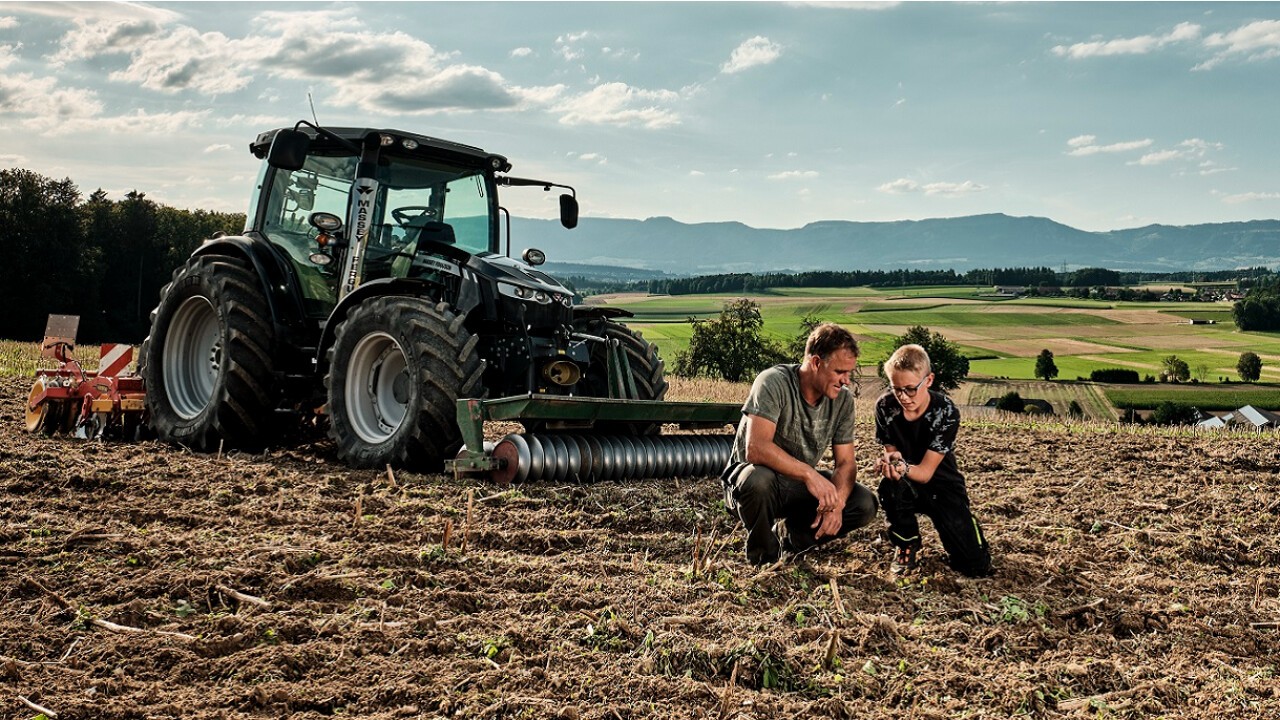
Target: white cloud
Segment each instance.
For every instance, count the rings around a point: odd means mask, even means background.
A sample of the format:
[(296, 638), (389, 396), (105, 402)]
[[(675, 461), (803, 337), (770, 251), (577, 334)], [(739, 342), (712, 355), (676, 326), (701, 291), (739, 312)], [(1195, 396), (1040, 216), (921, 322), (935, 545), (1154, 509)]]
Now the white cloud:
[(603, 156), (598, 153), (591, 152), (593, 153), (584, 153), (578, 156), (580, 160), (591, 162), (595, 162), (601, 165), (607, 164), (607, 157)]
[(25, 164), (28, 160), (26, 156), (15, 154), (0, 154), (0, 166), (16, 167)]
[(519, 47), (510, 51), (510, 57), (515, 58), (522, 58), (534, 55), (534, 51), (528, 47)]
[(1156, 165), (1175, 160), (1193, 160), (1203, 158), (1208, 152), (1223, 149), (1224, 144), (1216, 142), (1211, 142), (1198, 138), (1192, 138), (1180, 142), (1177, 149), (1169, 149), (1151, 152), (1144, 155), (1138, 160), (1126, 163), (1132, 165)]
[(767, 179), (774, 180), (781, 180), (804, 179), (818, 177), (819, 173), (816, 171), (809, 170), (805, 171), (786, 171), (767, 176)]
[(1072, 148), (1067, 154), (1074, 156), (1088, 156), (1103, 153), (1120, 153), (1150, 147), (1154, 142), (1150, 139), (1146, 139), (1113, 143), (1106, 145), (1095, 145), (1096, 136), (1090, 135), (1082, 135), (1068, 141), (1068, 146)]
[(207, 146), (203, 151), (206, 154), (223, 151), (229, 151), (233, 150), (232, 146), (224, 143), (225, 144), (215, 144)]
[(955, 197), (984, 191), (988, 188), (981, 184), (968, 180), (960, 183), (938, 182), (924, 184), (905, 178), (902, 178), (882, 184), (876, 190), (888, 194), (898, 194), (921, 193), (927, 196), (939, 195), (949, 197)]
[(781, 57), (783, 47), (762, 36), (755, 36), (745, 41), (732, 51), (730, 59), (720, 67), (721, 73), (732, 74), (754, 67), (769, 64)]
[(169, 94), (190, 91), (206, 94), (223, 94), (242, 89), (257, 76), (325, 83), (331, 88), (330, 101), (355, 106), (367, 112), (428, 113), (446, 110), (503, 109), (549, 103), (561, 94), (563, 87), (527, 88), (511, 85), (497, 71), (456, 61), (456, 53), (444, 52), (403, 32), (375, 32), (362, 28), (356, 8), (305, 12), (264, 11), (252, 20), (253, 32), (239, 39), (214, 32), (201, 33), (185, 25), (166, 24), (153, 17), (129, 18), (91, 16), (76, 21), (76, 27), (64, 35), (51, 61), (58, 64), (81, 61), (92, 63), (102, 56), (126, 55), (128, 66), (109, 75), (111, 80)]
[(1222, 201), (1231, 204), (1237, 204), (1249, 202), (1280, 200), (1280, 192), (1247, 192), (1238, 194), (1223, 196)]
[(1251, 61), (1264, 60), (1280, 57), (1280, 20), (1259, 20), (1247, 24), (1227, 33), (1215, 33), (1205, 38), (1204, 47), (1216, 50), (1215, 56), (1197, 66), (1192, 70), (1207, 70), (1234, 56), (1244, 56)]
[(646, 90), (632, 87), (624, 83), (614, 82), (599, 85), (587, 92), (567, 100), (553, 107), (555, 111), (563, 113), (559, 122), (569, 125), (589, 124), (626, 126), (637, 125), (651, 129), (670, 127), (680, 123), (680, 118), (676, 112), (661, 105), (673, 103), (679, 99), (679, 94), (666, 90)]
[(706, 176), (704, 172), (697, 170), (692, 170), (688, 173), (692, 177), (701, 177)]
[(1146, 165), (1155, 165), (1176, 159), (1182, 156), (1181, 152), (1177, 150), (1163, 150), (1145, 154), (1138, 160), (1129, 164)]
[(18, 26), (17, 18), (12, 16), (4, 16), (0, 18), (0, 30), (8, 29), (12, 29)]
[(1172, 43), (1191, 41), (1199, 37), (1201, 29), (1199, 25), (1188, 23), (1181, 23), (1168, 33), (1159, 36), (1147, 35), (1103, 41), (1095, 41), (1056, 46), (1051, 50), (1056, 55), (1073, 59), (1122, 55), (1134, 55), (1147, 54)]

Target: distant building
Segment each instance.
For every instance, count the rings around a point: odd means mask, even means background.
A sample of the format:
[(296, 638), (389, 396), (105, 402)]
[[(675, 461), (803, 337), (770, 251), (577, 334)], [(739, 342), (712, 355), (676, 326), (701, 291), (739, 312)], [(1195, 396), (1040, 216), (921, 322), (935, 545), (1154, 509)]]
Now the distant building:
[(1249, 404), (1233, 412), (1217, 417), (1212, 417), (1197, 423), (1197, 428), (1212, 429), (1227, 427), (1242, 427), (1256, 429), (1263, 429), (1280, 428), (1280, 415), (1266, 410), (1255, 408)]

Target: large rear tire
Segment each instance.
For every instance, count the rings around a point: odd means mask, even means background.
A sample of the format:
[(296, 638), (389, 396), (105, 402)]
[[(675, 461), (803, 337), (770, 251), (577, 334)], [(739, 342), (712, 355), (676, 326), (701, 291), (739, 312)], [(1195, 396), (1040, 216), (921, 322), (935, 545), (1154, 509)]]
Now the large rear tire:
[[(618, 341), (627, 358), (636, 390), (636, 400), (663, 400), (669, 386), (665, 378), (665, 363), (659, 356), (657, 346), (644, 340), (640, 332), (632, 330), (617, 322), (603, 318), (578, 319), (574, 323), (574, 331), (614, 341)], [(591, 371), (580, 381), (578, 394), (590, 397), (609, 397), (608, 362), (608, 350), (602, 343), (593, 343), (590, 355)], [(654, 435), (659, 433), (661, 426), (657, 423), (602, 423), (600, 430), (625, 434)]]
[(453, 312), (449, 305), (410, 297), (388, 296), (371, 299), (354, 308), (337, 328), (333, 347), (329, 351), (329, 372), (326, 378), (331, 436), (336, 442), (338, 457), (355, 468), (381, 467), (387, 464), (431, 471), (440, 469), (445, 459), (453, 457), (463, 444), (455, 413), (458, 398), (483, 396), (481, 380), (485, 364), (477, 354), (478, 339), (463, 326), (464, 317)]
[(275, 338), (267, 300), (252, 265), (240, 258), (225, 256), (196, 256), (175, 272), (172, 281), (161, 290), (160, 301), (152, 316), (151, 332), (141, 348), (138, 371), (144, 380), (151, 426), (160, 439), (207, 452), (223, 446), (254, 449), (266, 445), (274, 435), (272, 416), (278, 391), (272, 357)]

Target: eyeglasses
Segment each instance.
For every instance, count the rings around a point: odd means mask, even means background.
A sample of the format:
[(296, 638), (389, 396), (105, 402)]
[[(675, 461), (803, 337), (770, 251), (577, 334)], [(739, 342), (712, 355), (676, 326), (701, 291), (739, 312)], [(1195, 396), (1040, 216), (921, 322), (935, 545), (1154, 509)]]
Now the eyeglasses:
[(901, 387), (891, 386), (891, 389), (894, 394), (907, 397), (914, 397), (920, 388), (928, 378), (930, 376), (926, 375), (915, 385), (907, 387)]

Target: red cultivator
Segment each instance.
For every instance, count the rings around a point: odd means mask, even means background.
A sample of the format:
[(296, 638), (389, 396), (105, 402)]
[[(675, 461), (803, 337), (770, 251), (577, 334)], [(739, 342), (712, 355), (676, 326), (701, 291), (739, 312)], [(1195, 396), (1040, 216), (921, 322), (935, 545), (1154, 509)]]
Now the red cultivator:
[(139, 376), (124, 372), (132, 359), (132, 347), (127, 345), (105, 344), (101, 346), (99, 366), (97, 372), (86, 372), (72, 355), (75, 348), (74, 341), (79, 320), (78, 316), (50, 315), (41, 354), (60, 362), (58, 369), (38, 369), (26, 409), (26, 427), (29, 432), (74, 434), (82, 438), (98, 438), (106, 434), (135, 439), (143, 426), (144, 394), (142, 380)]

